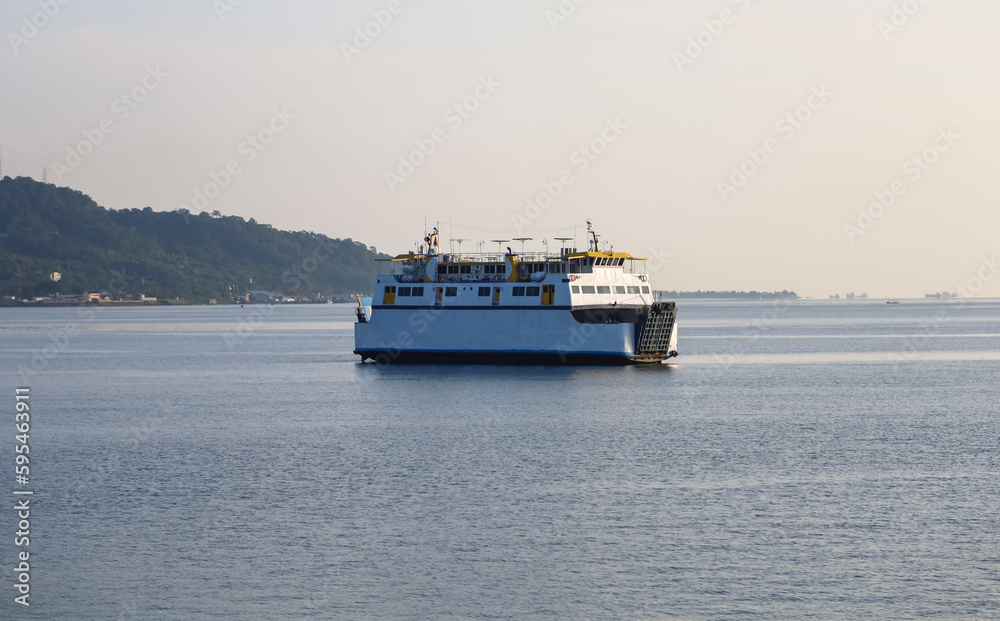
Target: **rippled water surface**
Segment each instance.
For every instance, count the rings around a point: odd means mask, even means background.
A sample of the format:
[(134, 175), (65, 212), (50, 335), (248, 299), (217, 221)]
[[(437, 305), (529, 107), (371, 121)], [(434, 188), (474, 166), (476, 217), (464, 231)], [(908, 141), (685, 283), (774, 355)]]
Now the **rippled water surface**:
[(680, 357), (675, 365), (623, 368), (472, 367), (381, 367), (360, 364), (354, 355), (351, 306), (71, 309), (0, 309), (0, 403), (6, 400), (8, 438), (0, 440), (0, 463), (13, 465), (14, 387), (31, 387), (32, 591), (30, 614), (14, 603), (14, 512), (0, 511), (2, 570), (0, 618), (88, 620), (538, 618), (579, 619), (983, 619), (1000, 617), (1000, 302), (797, 302), (793, 303), (681, 302)]

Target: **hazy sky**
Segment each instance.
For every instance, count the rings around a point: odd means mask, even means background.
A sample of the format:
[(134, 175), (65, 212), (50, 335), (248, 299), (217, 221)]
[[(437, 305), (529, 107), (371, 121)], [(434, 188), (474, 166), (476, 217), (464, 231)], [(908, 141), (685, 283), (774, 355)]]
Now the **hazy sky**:
[(391, 254), (412, 249), (426, 221), (451, 221), (467, 252), (485, 238), (535, 237), (526, 248), (576, 230), (581, 242), (588, 217), (618, 250), (653, 257), (654, 285), (664, 289), (791, 289), (810, 297), (863, 290), (873, 296), (916, 296), (970, 282), (979, 295), (1000, 296), (995, 260), (1000, 251), (1000, 3), (996, 0), (537, 0), (358, 0), (351, 2), (248, 0), (4, 0), (0, 9), (0, 135), (4, 175), (41, 177), (85, 192), (105, 207), (219, 211), (289, 228), (354, 238)]

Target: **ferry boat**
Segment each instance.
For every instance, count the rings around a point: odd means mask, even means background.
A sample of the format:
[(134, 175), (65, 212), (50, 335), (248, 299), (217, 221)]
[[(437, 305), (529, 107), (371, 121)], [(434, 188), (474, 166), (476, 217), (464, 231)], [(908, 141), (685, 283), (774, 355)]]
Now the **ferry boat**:
[(589, 248), (584, 251), (564, 247), (557, 253), (515, 253), (499, 239), (497, 253), (441, 253), (438, 228), (424, 237), (425, 247), (382, 261), (372, 298), (358, 298), (354, 353), (377, 363), (488, 364), (629, 364), (660, 363), (677, 355), (676, 303), (661, 301), (641, 269), (646, 259), (611, 250), (599, 251), (599, 236), (588, 221)]

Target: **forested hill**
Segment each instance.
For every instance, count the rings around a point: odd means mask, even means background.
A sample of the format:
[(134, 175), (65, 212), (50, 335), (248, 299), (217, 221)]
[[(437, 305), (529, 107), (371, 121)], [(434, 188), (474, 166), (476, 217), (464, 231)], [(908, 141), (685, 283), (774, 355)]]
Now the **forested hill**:
[[(360, 293), (372, 291), (378, 254), (374, 248), (349, 239), (334, 239), (310, 232), (288, 232), (238, 217), (181, 212), (156, 212), (150, 209), (107, 210), (80, 192), (23, 177), (0, 179), (0, 295), (24, 298), (58, 293), (109, 292), (116, 296), (143, 294), (163, 299), (182, 298), (195, 303), (210, 299), (229, 300), (233, 291), (264, 290), (313, 299), (319, 294)], [(48, 278), (53, 271), (62, 274), (58, 283)]]

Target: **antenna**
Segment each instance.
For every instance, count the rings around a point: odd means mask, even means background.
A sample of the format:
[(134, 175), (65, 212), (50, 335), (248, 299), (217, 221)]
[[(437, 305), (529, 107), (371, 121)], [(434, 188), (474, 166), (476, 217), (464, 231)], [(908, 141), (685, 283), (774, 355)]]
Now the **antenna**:
[(502, 255), (502, 244), (507, 242), (511, 240), (493, 239), (495, 240), (491, 240), (491, 242), (496, 243), (498, 243), (498, 253)]
[(556, 237), (555, 239), (561, 242), (562, 244), (561, 255), (565, 255), (565, 245), (567, 241), (571, 241), (575, 238), (565, 237)]
[(458, 254), (461, 255), (461, 246), (462, 242), (466, 241), (466, 239), (454, 238), (452, 238), (451, 241), (453, 243), (457, 243), (459, 248)]
[(534, 239), (532, 238), (524, 237), (520, 237), (518, 238), (513, 238), (513, 241), (520, 241), (522, 246), (522, 254), (524, 254), (524, 245), (525, 241), (528, 241)]

